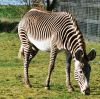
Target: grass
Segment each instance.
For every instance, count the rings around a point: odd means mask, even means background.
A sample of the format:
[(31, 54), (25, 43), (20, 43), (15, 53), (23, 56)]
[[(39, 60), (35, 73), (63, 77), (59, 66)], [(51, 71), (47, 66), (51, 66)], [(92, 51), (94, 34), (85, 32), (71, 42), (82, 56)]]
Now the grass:
[[(77, 85), (76, 80), (75, 82), (73, 74), (74, 70), (74, 66), (72, 66), (71, 74), (72, 78), (71, 78), (75, 91), (71, 93), (68, 93), (65, 83), (65, 57), (63, 52), (59, 53), (58, 57), (57, 57), (55, 69), (52, 75), (51, 82), (51, 90), (45, 90), (44, 87), (44, 82), (46, 78), (48, 69), (49, 57), (49, 53), (43, 52), (40, 51), (37, 56), (33, 59), (30, 65), (29, 72), (30, 81), (32, 85), (32, 88), (29, 89), (25, 88), (22, 81), (23, 77), (23, 64), (22, 60), (18, 60), (17, 58), (17, 54), (19, 49), (20, 43), (18, 37), (18, 35), (13, 33), (0, 33), (0, 99), (100, 99), (100, 56), (97, 56), (95, 60), (92, 62), (90, 62), (92, 70), (91, 73), (90, 83), (91, 89), (91, 95), (89, 96), (85, 96), (80, 93), (79, 88)], [(87, 51), (88, 53), (90, 49), (94, 47), (97, 51), (97, 55), (100, 55), (100, 43), (93, 42), (87, 41)], [(72, 63), (73, 65), (73, 62)]]

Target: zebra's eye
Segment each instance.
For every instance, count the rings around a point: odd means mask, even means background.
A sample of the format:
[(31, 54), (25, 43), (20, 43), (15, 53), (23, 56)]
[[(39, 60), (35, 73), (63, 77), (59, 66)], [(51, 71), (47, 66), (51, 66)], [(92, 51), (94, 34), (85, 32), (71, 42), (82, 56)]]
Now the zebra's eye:
[(82, 74), (82, 71), (80, 71), (80, 74)]

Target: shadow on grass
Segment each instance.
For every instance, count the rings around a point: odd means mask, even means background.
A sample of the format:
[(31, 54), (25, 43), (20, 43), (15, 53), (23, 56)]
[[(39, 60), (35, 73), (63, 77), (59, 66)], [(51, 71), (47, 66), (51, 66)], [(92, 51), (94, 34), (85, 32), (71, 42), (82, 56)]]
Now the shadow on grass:
[[(38, 80), (34, 79), (34, 80), (33, 84), (31, 80), (32, 79), (35, 77), (33, 75), (29, 75), (29, 77), (30, 83), (32, 88), (44, 88), (44, 85), (39, 82)], [(19, 74), (20, 75), (15, 75), (16, 80), (20, 82), (18, 83), (21, 83), (23, 87), (24, 85), (24, 79), (23, 75)]]
[[(66, 85), (62, 84), (50, 84), (50, 90), (61, 92), (65, 92), (69, 93), (67, 89)], [(41, 89), (39, 88), (43, 89), (44, 88), (44, 84), (43, 83), (45, 82), (42, 83), (35, 79), (33, 80), (35, 80), (32, 84), (31, 79), (35, 78), (34, 77), (33, 75), (29, 75), (30, 81), (33, 89), (34, 88), (38, 88)], [(99, 85), (95, 85), (97, 86), (91, 87), (91, 91), (90, 95), (99, 96), (100, 98), (100, 86)], [(17, 81), (18, 79), (19, 82), (20, 83), (24, 86), (23, 80), (23, 76), (19, 74), (20, 75), (15, 75)], [(80, 93), (80, 90), (78, 85), (73, 85), (74, 89), (74, 91), (72, 92), (70, 93), (74, 93), (73, 92), (78, 93)]]
[(72, 93), (76, 92), (74, 93), (80, 93), (79, 86), (77, 85), (73, 85), (74, 91), (70, 92), (68, 92), (68, 88), (67, 88), (66, 84), (54, 84), (56, 85), (51, 85), (51, 90), (57, 91), (60, 92)]

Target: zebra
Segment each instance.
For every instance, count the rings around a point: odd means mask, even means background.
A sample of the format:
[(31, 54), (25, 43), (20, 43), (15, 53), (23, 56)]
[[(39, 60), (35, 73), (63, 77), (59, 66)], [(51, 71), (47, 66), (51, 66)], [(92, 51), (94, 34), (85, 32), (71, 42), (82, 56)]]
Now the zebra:
[(24, 66), (24, 82), (26, 86), (27, 87), (31, 87), (31, 85), (28, 76), (28, 70), (29, 64), (33, 57), (37, 54), (39, 50), (43, 51), (47, 52), (46, 51), (50, 53), (50, 59), (49, 63), (48, 72), (47, 78), (45, 84), (45, 89), (50, 89), (50, 78), (55, 65), (55, 62), (57, 54), (61, 51), (65, 51), (66, 59), (66, 85), (69, 92), (75, 91), (71, 83), (70, 78), (71, 61), (73, 58), (75, 66), (74, 73), (74, 74), (76, 81), (77, 81), (80, 88), (81, 93), (82, 93), (85, 95), (89, 95), (90, 93), (90, 88), (89, 81), (91, 68), (89, 62), (90, 61), (91, 61), (96, 57), (96, 53), (95, 49), (91, 49), (91, 50), (87, 55), (86, 50), (86, 46), (84, 38), (82, 33), (81, 32), (77, 23), (77, 21), (71, 13), (67, 12), (50, 12), (36, 9), (32, 9), (26, 13), (19, 23), (18, 28), (18, 34), (21, 42), (21, 46), (19, 50), (19, 57), (23, 56)]

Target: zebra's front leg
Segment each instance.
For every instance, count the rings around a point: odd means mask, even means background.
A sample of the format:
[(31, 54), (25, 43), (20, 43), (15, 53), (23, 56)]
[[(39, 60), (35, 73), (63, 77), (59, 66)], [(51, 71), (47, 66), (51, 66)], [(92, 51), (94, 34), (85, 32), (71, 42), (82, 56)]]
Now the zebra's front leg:
[(66, 52), (66, 85), (68, 89), (68, 92), (70, 92), (74, 91), (74, 89), (71, 84), (70, 78), (70, 74), (71, 64), (72, 56), (70, 52)]
[(48, 70), (48, 74), (45, 84), (45, 89), (50, 89), (50, 84), (49, 86), (50, 82), (50, 79), (52, 72), (54, 68), (56, 56), (57, 56), (57, 52), (56, 47), (53, 47), (50, 54), (50, 61)]

